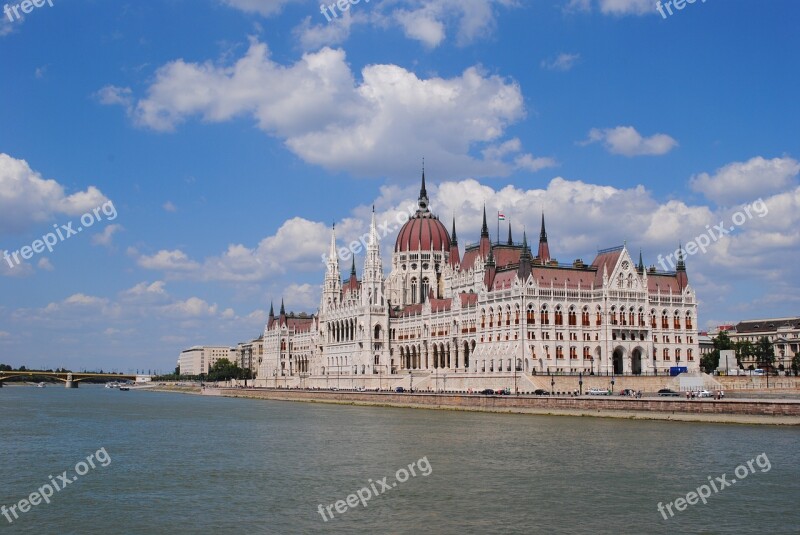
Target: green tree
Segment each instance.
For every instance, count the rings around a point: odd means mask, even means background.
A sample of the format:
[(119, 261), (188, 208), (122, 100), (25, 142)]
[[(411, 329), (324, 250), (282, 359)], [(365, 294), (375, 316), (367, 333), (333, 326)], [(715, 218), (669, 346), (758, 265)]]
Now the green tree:
[(793, 357), (791, 364), (792, 368), (796, 377), (800, 374), (800, 352)]
[(250, 370), (243, 370), (234, 363), (225, 358), (222, 358), (217, 361), (209, 371), (207, 378), (208, 381), (227, 381), (233, 379), (243, 379)]
[(774, 348), (772, 344), (766, 336), (760, 338), (754, 347), (757, 361), (760, 367), (771, 368), (775, 360)]
[(720, 351), (735, 349), (735, 345), (728, 335), (727, 331), (721, 331), (712, 341), (714, 348), (711, 352), (701, 358), (701, 366), (705, 371), (707, 373), (711, 373), (718, 368), (720, 359)]
[(748, 359), (755, 354), (755, 349), (752, 343), (747, 340), (743, 340), (745, 341), (736, 342), (735, 346), (737, 362), (741, 368), (743, 365), (743, 360)]

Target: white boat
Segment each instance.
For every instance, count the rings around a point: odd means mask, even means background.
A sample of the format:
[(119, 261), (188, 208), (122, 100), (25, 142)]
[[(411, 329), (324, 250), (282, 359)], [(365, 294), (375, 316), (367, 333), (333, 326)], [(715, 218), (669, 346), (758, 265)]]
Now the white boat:
[(41, 382), (37, 384), (37, 388), (45, 388), (46, 386), (47, 385), (43, 382)]
[(114, 388), (118, 388), (119, 386), (120, 385), (116, 382), (105, 383), (105, 388), (113, 389)]
[(130, 389), (130, 387), (128, 386), (119, 386), (119, 390), (122, 391), (129, 391)]

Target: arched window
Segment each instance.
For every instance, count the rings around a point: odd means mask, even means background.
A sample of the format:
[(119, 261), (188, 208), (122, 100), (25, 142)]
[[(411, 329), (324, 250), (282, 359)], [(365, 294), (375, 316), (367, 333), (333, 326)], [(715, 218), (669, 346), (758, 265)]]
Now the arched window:
[(411, 279), (411, 303), (415, 303), (417, 302), (418, 292), (418, 287), (417, 280), (415, 277)]
[(421, 297), (420, 302), (424, 302), (427, 300), (429, 291), (430, 289), (430, 283), (429, 279), (426, 277), (422, 279), (422, 293)]

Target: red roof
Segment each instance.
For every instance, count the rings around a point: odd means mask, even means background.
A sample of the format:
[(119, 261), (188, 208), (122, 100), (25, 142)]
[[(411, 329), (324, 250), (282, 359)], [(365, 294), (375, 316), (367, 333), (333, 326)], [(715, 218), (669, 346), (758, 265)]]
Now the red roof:
[(400, 230), (396, 241), (395, 252), (441, 250), (450, 251), (450, 238), (448, 232), (445, 227), (437, 218), (426, 212), (422, 213), (419, 212), (407, 221)]

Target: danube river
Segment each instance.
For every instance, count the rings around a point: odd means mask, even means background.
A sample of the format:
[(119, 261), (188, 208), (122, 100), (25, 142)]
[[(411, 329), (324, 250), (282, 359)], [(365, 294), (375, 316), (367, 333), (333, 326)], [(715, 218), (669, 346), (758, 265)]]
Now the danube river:
[(284, 534), (351, 533), (382, 534), (543, 533), (632, 534), (709, 533), (800, 533), (800, 429), (792, 428), (515, 415), (323, 405), (105, 389), (85, 385), (78, 389), (7, 387), (0, 389), (2, 462), (0, 466), (0, 532), (78, 534), (139, 533), (267, 533)]

